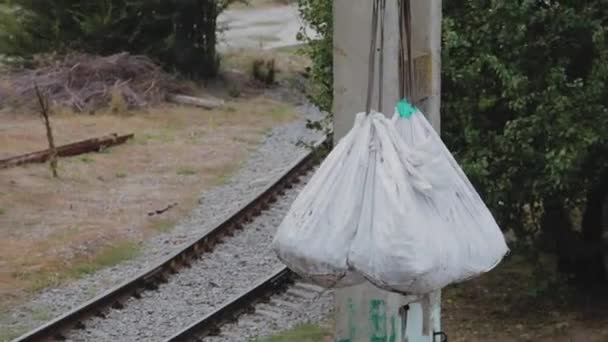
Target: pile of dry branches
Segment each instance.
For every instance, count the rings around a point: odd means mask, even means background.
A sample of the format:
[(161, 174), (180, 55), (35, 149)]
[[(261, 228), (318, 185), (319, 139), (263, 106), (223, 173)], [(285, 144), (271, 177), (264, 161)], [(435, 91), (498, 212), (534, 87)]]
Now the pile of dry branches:
[(53, 106), (67, 107), (79, 112), (90, 112), (109, 105), (111, 101), (122, 101), (128, 109), (142, 107), (163, 101), (169, 92), (178, 91), (180, 87), (174, 77), (162, 71), (160, 67), (147, 57), (122, 53), (105, 57), (83, 54), (74, 54), (47, 62), (34, 69), (30, 69), (12, 72), (0, 77), (0, 107), (7, 106), (18, 106), (31, 104), (36, 100), (35, 91), (36, 85), (46, 95)]

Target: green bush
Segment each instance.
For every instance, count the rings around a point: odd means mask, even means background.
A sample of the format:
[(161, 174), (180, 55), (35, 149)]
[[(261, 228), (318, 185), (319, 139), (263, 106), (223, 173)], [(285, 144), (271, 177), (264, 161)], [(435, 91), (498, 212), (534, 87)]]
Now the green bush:
[(74, 50), (105, 55), (125, 51), (135, 54), (144, 54), (156, 59), (164, 65), (194, 78), (214, 76), (218, 69), (219, 60), (216, 54), (216, 18), (230, 1), (206, 0), (51, 0), (46, 1), (30, 0), (0, 0), (0, 6), (11, 8), (11, 11), (0, 11), (0, 54), (28, 57), (38, 53)]
[(327, 117), (324, 120), (309, 122), (308, 127), (323, 130), (330, 137), (334, 134), (330, 124), (334, 115), (331, 115), (333, 99), (333, 10), (332, 0), (299, 0), (298, 4), (301, 16), (306, 23), (320, 35), (319, 39), (314, 40), (306, 36), (303, 32), (299, 34), (299, 39), (307, 43), (303, 51), (306, 55), (310, 57), (313, 63), (310, 72), (311, 86), (308, 95), (312, 102), (322, 110), (328, 113)]
[(506, 1), (446, 1), (445, 10), (443, 60), (443, 118), (444, 137), (502, 225), (515, 231), (523, 242), (541, 236), (558, 256), (562, 270), (575, 273), (586, 278), (606, 279), (601, 257), (607, 252), (603, 238), (603, 208), (608, 192), (608, 135), (608, 47), (606, 24), (608, 16), (608, 1), (544, 1), (528, 0)]
[[(608, 83), (607, 0), (580, 1), (570, 0), (450, 0), (444, 2), (442, 74), (442, 137), (480, 192), (503, 228), (515, 232), (519, 242), (535, 251), (542, 247), (557, 255), (561, 269), (590, 281), (607, 280), (601, 257), (608, 255), (603, 227), (608, 189)], [(314, 81), (319, 92), (313, 92), (313, 101), (325, 109), (331, 109), (332, 80), (331, 75), (332, 41), (331, 0), (300, 0), (300, 6), (307, 22), (320, 31), (322, 40), (311, 43), (307, 50), (314, 60)]]

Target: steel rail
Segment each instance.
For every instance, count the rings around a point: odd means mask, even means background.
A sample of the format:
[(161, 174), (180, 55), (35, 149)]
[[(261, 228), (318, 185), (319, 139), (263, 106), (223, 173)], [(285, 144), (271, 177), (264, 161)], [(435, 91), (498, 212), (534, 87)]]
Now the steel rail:
[(174, 253), (157, 264), (132, 278), (39, 327), (17, 338), (12, 342), (61, 341), (66, 339), (66, 331), (86, 329), (85, 321), (89, 318), (95, 316), (104, 318), (108, 309), (123, 309), (125, 300), (131, 297), (141, 298), (141, 293), (145, 291), (156, 290), (160, 284), (167, 282), (170, 277), (184, 268), (190, 267), (192, 261), (199, 258), (202, 254), (210, 252), (226, 237), (234, 235), (235, 231), (242, 230), (244, 225), (252, 221), (253, 217), (259, 216), (261, 212), (268, 209), (270, 203), (276, 202), (278, 197), (284, 195), (285, 189), (289, 189), (299, 182), (299, 178), (310, 170), (317, 162), (320, 155), (328, 144), (328, 140), (324, 138), (313, 146), (312, 150), (292, 165), (279, 179), (224, 221), (181, 250)]
[(236, 321), (241, 314), (254, 312), (253, 304), (266, 301), (273, 295), (286, 290), (287, 286), (294, 280), (295, 275), (284, 266), (265, 279), (253, 286), (248, 290), (230, 300), (219, 308), (205, 316), (168, 339), (164, 342), (172, 342), (201, 341), (205, 336), (219, 335), (221, 332), (221, 325), (227, 323)]

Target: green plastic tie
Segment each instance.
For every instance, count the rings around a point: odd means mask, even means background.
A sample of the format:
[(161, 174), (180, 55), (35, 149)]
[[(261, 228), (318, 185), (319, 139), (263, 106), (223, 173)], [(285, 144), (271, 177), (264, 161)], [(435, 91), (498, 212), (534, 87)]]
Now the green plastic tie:
[(414, 106), (410, 104), (407, 100), (403, 99), (397, 105), (397, 109), (399, 114), (401, 118), (409, 118), (418, 110)]

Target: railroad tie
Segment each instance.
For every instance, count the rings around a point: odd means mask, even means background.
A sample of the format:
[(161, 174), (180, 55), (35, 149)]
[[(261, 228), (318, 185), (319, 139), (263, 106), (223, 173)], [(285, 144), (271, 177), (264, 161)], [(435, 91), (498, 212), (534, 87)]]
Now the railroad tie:
[(287, 290), (286, 293), (292, 296), (310, 300), (314, 299), (317, 295), (316, 293), (307, 290), (299, 289), (294, 287)]
[(258, 314), (269, 318), (275, 320), (277, 320), (281, 319), (282, 315), (278, 313), (269, 310), (263, 309), (256, 309), (256, 314)]
[(301, 305), (296, 303), (291, 303), (293, 302), (286, 301), (279, 299), (271, 299), (271, 303), (272, 303), (277, 306), (286, 308), (292, 310), (299, 310), (301, 307)]
[(323, 292), (325, 290), (324, 288), (317, 285), (311, 284), (310, 283), (296, 282), (295, 285), (295, 287), (308, 291), (319, 293)]

